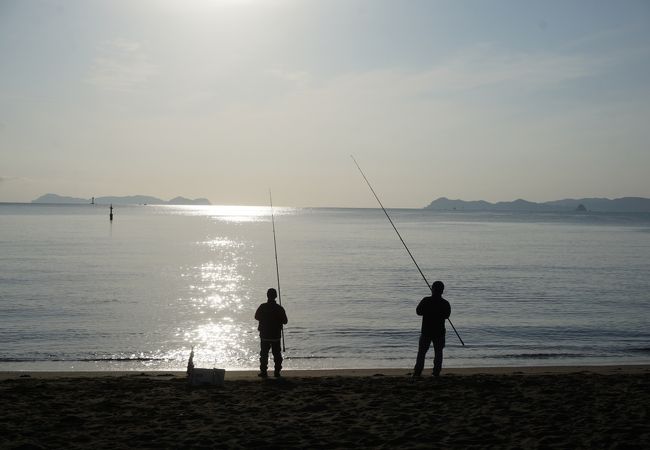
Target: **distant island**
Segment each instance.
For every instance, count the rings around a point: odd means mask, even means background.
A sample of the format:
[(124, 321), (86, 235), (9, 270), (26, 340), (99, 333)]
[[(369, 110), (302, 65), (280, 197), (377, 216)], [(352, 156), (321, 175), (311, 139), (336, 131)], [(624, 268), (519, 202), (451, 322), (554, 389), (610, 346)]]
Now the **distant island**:
[(89, 204), (93, 202), (97, 204), (132, 205), (142, 204), (157, 205), (211, 205), (210, 201), (204, 198), (190, 199), (179, 196), (167, 201), (155, 197), (142, 195), (126, 196), (114, 196), (96, 197), (89, 199), (61, 196), (56, 194), (48, 193), (32, 201), (31, 203), (66, 204)]
[(443, 211), (506, 211), (539, 212), (567, 211), (584, 212), (650, 212), (650, 199), (639, 197), (625, 197), (616, 199), (596, 198), (566, 199), (539, 203), (518, 199), (514, 201), (490, 203), (482, 200), (475, 201), (453, 200), (442, 197), (431, 202), (425, 209)]

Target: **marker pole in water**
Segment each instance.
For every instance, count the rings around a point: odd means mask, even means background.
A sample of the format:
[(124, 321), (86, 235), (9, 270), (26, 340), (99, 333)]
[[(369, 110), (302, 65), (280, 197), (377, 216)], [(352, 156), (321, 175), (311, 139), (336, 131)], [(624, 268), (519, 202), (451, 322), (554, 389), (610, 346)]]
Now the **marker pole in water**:
[[(278, 289), (278, 297), (279, 305), (282, 306), (281, 297), (280, 280), (278, 259), (277, 246), (276, 235), (274, 221), (274, 217), (271, 191), (269, 188), (269, 193), (271, 213), (272, 218), (273, 234), (274, 246), (275, 256), (276, 270)], [(283, 329), (281, 331), (282, 340), (283, 352), (286, 351), (285, 345), (285, 341)]]
[[(409, 249), (383, 205), (367, 178), (352, 154), (351, 157), (358, 169), (364, 179), (368, 185), (370, 189), (386, 216), (399, 238), (412, 260), (427, 285), (427, 289), (431, 290), (431, 286), (428, 281)], [(463, 346), (466, 346), (450, 319), (448, 318), (449, 323)]]

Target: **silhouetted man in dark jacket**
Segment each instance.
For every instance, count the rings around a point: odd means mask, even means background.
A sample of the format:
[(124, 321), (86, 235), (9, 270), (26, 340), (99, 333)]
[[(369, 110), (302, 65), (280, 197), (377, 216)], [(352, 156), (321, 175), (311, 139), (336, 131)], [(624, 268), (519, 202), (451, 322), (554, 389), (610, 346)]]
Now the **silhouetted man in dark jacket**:
[(259, 321), (258, 329), (260, 333), (261, 346), (260, 357), (260, 372), (259, 376), (266, 379), (267, 375), (269, 349), (272, 349), (275, 367), (274, 376), (279, 378), (282, 367), (282, 357), (280, 344), (283, 325), (287, 324), (288, 320), (284, 308), (280, 305), (276, 303), (277, 293), (273, 287), (267, 290), (267, 302), (260, 305), (255, 314), (255, 319)]
[(431, 286), (432, 295), (421, 300), (416, 309), (416, 314), (422, 316), (422, 321), (421, 334), (419, 342), (419, 347), (413, 374), (414, 378), (420, 376), (424, 367), (426, 354), (432, 342), (434, 349), (434, 360), (433, 375), (437, 377), (440, 373), (442, 367), (443, 353), (443, 349), (445, 345), (445, 322), (450, 316), (451, 310), (449, 302), (441, 297), (444, 290), (444, 284), (440, 281), (435, 281)]

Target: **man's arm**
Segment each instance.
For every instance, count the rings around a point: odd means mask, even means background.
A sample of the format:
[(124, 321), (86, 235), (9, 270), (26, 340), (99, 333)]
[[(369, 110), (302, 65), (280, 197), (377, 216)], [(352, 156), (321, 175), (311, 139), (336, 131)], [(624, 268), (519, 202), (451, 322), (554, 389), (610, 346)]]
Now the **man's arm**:
[(416, 308), (416, 314), (420, 316), (422, 316), (424, 313), (425, 299), (427, 298), (423, 298), (419, 303), (417, 307)]
[(286, 313), (286, 312), (282, 306), (281, 309), (281, 313), (282, 311), (281, 317), (282, 323), (283, 325), (288, 323), (288, 319)]
[(260, 305), (257, 309), (255, 313), (255, 314), (254, 318), (259, 321), (260, 320), (262, 305)]

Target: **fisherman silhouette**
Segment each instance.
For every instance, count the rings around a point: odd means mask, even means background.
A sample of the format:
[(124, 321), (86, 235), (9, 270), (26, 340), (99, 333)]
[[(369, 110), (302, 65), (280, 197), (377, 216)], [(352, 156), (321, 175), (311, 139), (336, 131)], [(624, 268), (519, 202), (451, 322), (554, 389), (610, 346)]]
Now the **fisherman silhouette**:
[(288, 320), (284, 308), (280, 305), (276, 303), (277, 292), (273, 287), (267, 290), (267, 302), (260, 305), (255, 314), (255, 319), (259, 321), (260, 342), (261, 346), (260, 355), (260, 377), (267, 378), (267, 374), (269, 350), (272, 350), (274, 361), (274, 376), (279, 378), (282, 367), (281, 338), (283, 325), (287, 324)]
[(432, 342), (434, 350), (434, 357), (433, 376), (438, 377), (441, 371), (443, 356), (443, 349), (445, 345), (445, 321), (450, 317), (451, 309), (449, 302), (442, 297), (444, 286), (443, 282), (439, 281), (435, 281), (431, 286), (432, 295), (421, 300), (416, 309), (417, 315), (422, 316), (422, 324), (417, 357), (413, 373), (413, 377), (419, 377), (424, 367), (426, 354)]

